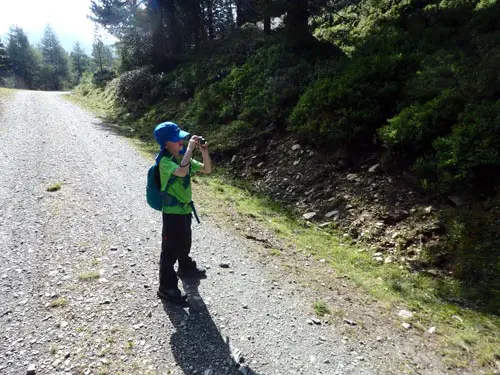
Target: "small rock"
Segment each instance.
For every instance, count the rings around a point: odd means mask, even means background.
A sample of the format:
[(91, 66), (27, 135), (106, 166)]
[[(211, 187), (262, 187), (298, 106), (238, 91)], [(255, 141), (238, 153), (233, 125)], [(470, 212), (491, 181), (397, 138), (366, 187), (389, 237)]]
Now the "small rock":
[(35, 375), (36, 373), (36, 368), (35, 364), (29, 364), (27, 370), (26, 375)]
[(322, 362), (325, 364), (330, 364), (331, 363), (329, 359), (326, 359)]
[(431, 206), (426, 207), (424, 208), (424, 212), (428, 214), (432, 212), (433, 211), (433, 207)]
[(203, 375), (213, 375), (213, 373), (212, 369), (208, 369), (204, 371)]
[(436, 331), (436, 327), (432, 326), (434, 327), (430, 327), (428, 331), (430, 334), (434, 334)]
[(264, 162), (260, 162), (257, 166), (257, 168), (259, 168), (263, 167), (265, 163)]
[(404, 322), (406, 323), (402, 323), (403, 328), (407, 329), (407, 330), (411, 328), (412, 327), (411, 324)]
[(448, 196), (448, 199), (457, 207), (463, 206), (463, 205), (467, 203), (465, 199), (461, 197), (454, 195), (450, 196)]
[(385, 262), (384, 261), (384, 258), (382, 256), (378, 256), (373, 258), (376, 262), (381, 263)]
[(343, 321), (345, 323), (352, 326), (356, 326), (358, 324), (354, 321), (350, 320), (346, 318), (344, 318)]
[(381, 342), (382, 342), (382, 337), (381, 336), (377, 336), (376, 339), (376, 341)]
[(302, 215), (304, 219), (309, 220), (313, 218), (315, 215), (316, 217), (316, 212), (308, 212), (310, 213), (306, 213)]
[(313, 323), (314, 322), (310, 319), (308, 319), (306, 320), (307, 324), (312, 325)]
[(348, 174), (346, 177), (348, 181), (352, 181), (357, 179), (358, 178), (357, 174)]
[(233, 155), (232, 160), (231, 158), (231, 163), (234, 163), (237, 159), (237, 155)]
[(294, 144), (291, 149), (293, 150), (291, 151), (295, 151), (300, 149), (302, 147), (298, 144)]
[(313, 323), (317, 325), (321, 325), (321, 321), (317, 318), (313, 318), (311, 319)]
[(339, 211), (338, 210), (335, 210), (331, 211), (325, 214), (325, 217), (328, 218), (333, 216), (337, 216), (339, 213)]
[(372, 166), (368, 169), (368, 172), (373, 173), (374, 173), (378, 170), (380, 166), (379, 164), (376, 164)]
[(228, 262), (222, 262), (218, 265), (222, 268), (230, 268), (230, 263)]
[(411, 311), (405, 310), (400, 310), (397, 315), (405, 319), (411, 319), (413, 317), (413, 313)]
[(110, 249), (110, 251), (117, 251), (118, 249), (118, 247), (116, 246), (111, 246)]

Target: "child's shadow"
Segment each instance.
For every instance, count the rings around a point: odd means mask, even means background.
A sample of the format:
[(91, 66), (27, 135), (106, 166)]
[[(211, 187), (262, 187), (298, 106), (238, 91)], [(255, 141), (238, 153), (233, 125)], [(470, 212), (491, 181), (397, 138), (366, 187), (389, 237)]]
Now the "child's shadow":
[(170, 302), (163, 301), (163, 307), (175, 329), (170, 339), (171, 349), (177, 363), (187, 375), (195, 372), (201, 375), (207, 374), (216, 375), (224, 374), (233, 375), (259, 375), (248, 368), (238, 350), (230, 345), (229, 338), (223, 339), (209, 312), (205, 303), (198, 292), (199, 280), (183, 280), (183, 286), (189, 296), (189, 304), (184, 307)]

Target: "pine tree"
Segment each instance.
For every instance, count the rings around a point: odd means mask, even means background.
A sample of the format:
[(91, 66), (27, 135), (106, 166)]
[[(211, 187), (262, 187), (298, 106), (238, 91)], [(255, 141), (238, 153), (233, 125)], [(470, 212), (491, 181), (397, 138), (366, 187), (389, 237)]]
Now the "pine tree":
[(14, 76), (14, 86), (17, 88), (24, 88), (33, 89), (38, 88), (36, 85), (36, 77), (40, 69), (40, 65), (33, 48), (30, 44), (26, 35), (20, 27), (12, 26), (9, 31), (9, 38), (7, 48), (7, 53), (10, 63), (11, 70)]
[(69, 66), (67, 53), (61, 46), (57, 36), (49, 24), (47, 25), (40, 45), (40, 49), (42, 53), (43, 63), (49, 67), (45, 72), (50, 72), (49, 76), (44, 77), (45, 84), (47, 89), (58, 90), (62, 89), (64, 85), (69, 79)]
[(77, 41), (74, 46), (72, 51), (70, 54), (70, 59), (72, 64), (72, 68), (74, 73), (75, 79), (74, 83), (77, 85), (80, 81), (83, 73), (89, 69), (90, 61), (89, 57), (81, 47), (80, 43)]
[(6, 49), (0, 37), (0, 85), (3, 86), (5, 85), (5, 77), (7, 76), (10, 69), (9, 64), (9, 62)]

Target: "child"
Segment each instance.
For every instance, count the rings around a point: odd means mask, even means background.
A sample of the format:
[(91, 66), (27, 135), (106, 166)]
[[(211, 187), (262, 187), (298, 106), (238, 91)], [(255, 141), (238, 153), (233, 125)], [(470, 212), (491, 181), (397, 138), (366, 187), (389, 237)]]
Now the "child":
[[(201, 137), (194, 134), (190, 139), (187, 147), (184, 151), (184, 140), (190, 134), (180, 129), (174, 122), (164, 122), (155, 127), (154, 136), (161, 149), (156, 161), (159, 166), (161, 185), (161, 190), (166, 192), (162, 212), (163, 219), (162, 236), (162, 247), (160, 259), (159, 276), (160, 285), (157, 294), (159, 298), (178, 303), (186, 303), (187, 295), (181, 292), (178, 286), (178, 277), (205, 278), (205, 270), (199, 268), (196, 263), (189, 255), (191, 247), (191, 222), (193, 210), (191, 182), (191, 176), (198, 172), (205, 173), (211, 173), (211, 162), (208, 151), (208, 144), (204, 142), (200, 143)], [(201, 149), (203, 164), (191, 158), (195, 148)], [(174, 265), (178, 260), (178, 273), (174, 272)]]

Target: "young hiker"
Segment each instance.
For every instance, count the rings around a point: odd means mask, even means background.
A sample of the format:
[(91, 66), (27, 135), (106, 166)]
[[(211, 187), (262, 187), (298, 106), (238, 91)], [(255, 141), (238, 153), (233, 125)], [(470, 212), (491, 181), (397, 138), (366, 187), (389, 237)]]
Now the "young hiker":
[[(205, 270), (197, 266), (196, 262), (190, 257), (191, 243), (191, 222), (194, 206), (192, 202), (191, 177), (196, 173), (211, 173), (211, 162), (208, 150), (208, 145), (201, 136), (194, 135), (190, 138), (186, 149), (184, 149), (184, 139), (190, 135), (181, 129), (173, 122), (165, 122), (156, 126), (154, 133), (155, 139), (160, 146), (160, 152), (157, 157), (160, 172), (161, 190), (166, 193), (162, 211), (163, 220), (162, 235), (162, 246), (160, 259), (159, 276), (160, 285), (157, 294), (159, 298), (181, 303), (185, 302), (187, 298), (186, 294), (182, 293), (178, 286), (178, 277), (205, 278)], [(203, 163), (192, 159), (192, 154), (197, 147), (201, 152)], [(173, 266), (178, 261), (177, 275)]]

